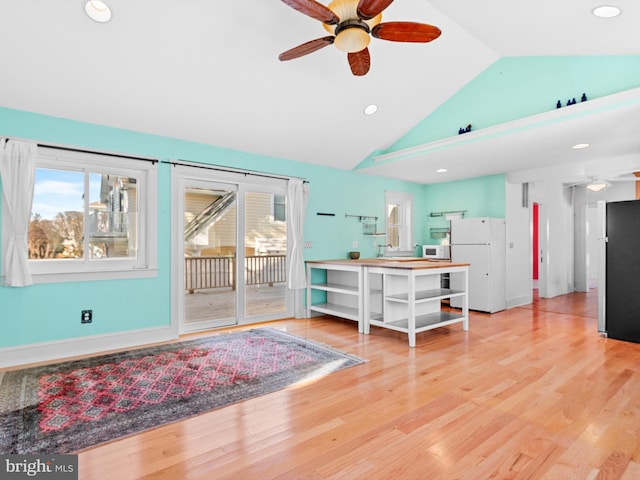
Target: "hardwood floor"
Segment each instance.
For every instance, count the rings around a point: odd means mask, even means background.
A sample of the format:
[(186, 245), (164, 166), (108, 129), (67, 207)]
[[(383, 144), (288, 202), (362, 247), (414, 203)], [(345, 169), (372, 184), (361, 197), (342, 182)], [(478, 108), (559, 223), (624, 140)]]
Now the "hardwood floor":
[(459, 324), (418, 334), (416, 349), (409, 349), (405, 334), (373, 327), (369, 336), (358, 334), (355, 323), (331, 317), (271, 322), (267, 325), (328, 344), (368, 360), (366, 364), (343, 370), (308, 384), (290, 388), (80, 452), (79, 463), (80, 479), (218, 479), (476, 479), (640, 479), (640, 345), (604, 338), (597, 333), (592, 294), (573, 294), (494, 314), (472, 313), (469, 332), (464, 332)]

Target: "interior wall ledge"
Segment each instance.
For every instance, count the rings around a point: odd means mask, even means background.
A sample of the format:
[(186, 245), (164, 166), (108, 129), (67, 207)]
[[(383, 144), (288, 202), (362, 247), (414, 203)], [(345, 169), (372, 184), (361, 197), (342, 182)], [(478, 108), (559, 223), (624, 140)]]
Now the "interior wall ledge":
[(553, 123), (566, 121), (584, 116), (597, 114), (609, 110), (621, 108), (632, 105), (640, 104), (640, 87), (601, 97), (534, 115), (461, 134), (403, 149), (372, 156), (374, 162), (379, 164), (409, 158), (417, 155), (491, 138), (516, 132), (520, 130), (539, 127)]

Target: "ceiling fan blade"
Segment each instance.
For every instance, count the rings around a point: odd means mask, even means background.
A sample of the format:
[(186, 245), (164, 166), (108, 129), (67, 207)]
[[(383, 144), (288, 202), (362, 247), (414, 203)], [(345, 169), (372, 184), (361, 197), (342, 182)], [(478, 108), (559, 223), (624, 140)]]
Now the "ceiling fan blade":
[(391, 4), (394, 0), (360, 0), (357, 9), (357, 13), (360, 18), (364, 20), (369, 20), (373, 18), (379, 14)]
[(370, 66), (370, 55), (367, 47), (359, 52), (352, 53), (348, 53), (348, 61), (353, 75), (358, 76), (362, 76), (366, 75), (369, 70)]
[(333, 44), (335, 37), (333, 36), (327, 36), (325, 37), (319, 38), (302, 44), (284, 52), (279, 55), (279, 60), (284, 61), (291, 60), (314, 52), (329, 45)]
[(339, 17), (330, 9), (314, 0), (283, 0), (281, 1), (296, 10), (310, 17), (330, 25), (338, 24), (340, 21)]
[(374, 27), (371, 32), (372, 36), (385, 40), (400, 42), (429, 42), (437, 38), (441, 35), (441, 30), (437, 27), (430, 25), (412, 22), (383, 22)]

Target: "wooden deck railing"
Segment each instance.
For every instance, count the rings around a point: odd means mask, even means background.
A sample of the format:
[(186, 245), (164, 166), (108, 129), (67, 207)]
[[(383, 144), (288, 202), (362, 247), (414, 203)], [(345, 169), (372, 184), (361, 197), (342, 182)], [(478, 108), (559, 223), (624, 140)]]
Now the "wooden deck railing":
[[(234, 266), (236, 257), (228, 256), (218, 257), (185, 257), (185, 290), (192, 294), (195, 290), (227, 287), (236, 288), (236, 276)], [(245, 257), (245, 285), (259, 285), (266, 284), (271, 286), (276, 283), (286, 282), (286, 255), (260, 255)]]

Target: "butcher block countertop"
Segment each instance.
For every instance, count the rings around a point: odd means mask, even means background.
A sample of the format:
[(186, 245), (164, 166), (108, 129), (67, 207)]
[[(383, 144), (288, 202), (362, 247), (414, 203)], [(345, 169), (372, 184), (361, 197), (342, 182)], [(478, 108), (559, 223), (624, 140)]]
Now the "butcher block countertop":
[(405, 257), (385, 258), (381, 257), (379, 258), (364, 258), (355, 260), (349, 259), (323, 260), (310, 260), (305, 263), (312, 264), (351, 265), (356, 265), (374, 267), (394, 268), (414, 270), (415, 269), (431, 269), (468, 266), (468, 263), (453, 263), (449, 261), (427, 259), (419, 257)]

